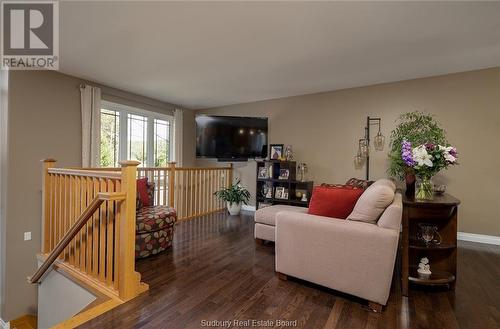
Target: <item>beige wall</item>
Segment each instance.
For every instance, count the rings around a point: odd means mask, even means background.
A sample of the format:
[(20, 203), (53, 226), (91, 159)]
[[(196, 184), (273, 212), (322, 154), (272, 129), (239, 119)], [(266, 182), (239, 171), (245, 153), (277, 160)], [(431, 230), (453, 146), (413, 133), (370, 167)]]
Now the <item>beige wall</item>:
[[(388, 137), (395, 126), (395, 119), (400, 113), (418, 110), (424, 110), (435, 114), (446, 130), (450, 141), (458, 147), (460, 165), (438, 175), (434, 181), (448, 184), (449, 192), (462, 200), (459, 212), (459, 231), (500, 236), (500, 194), (498, 173), (500, 132), (500, 68), (489, 69), (343, 90), (249, 103), (196, 111), (202, 113), (224, 115), (269, 116), (269, 131), (270, 143), (292, 144), (296, 161), (305, 162), (309, 165), (311, 176), (315, 183), (328, 182), (340, 183), (351, 177), (364, 177), (364, 169), (355, 170), (352, 159), (357, 149), (357, 140), (363, 136), (363, 129), (367, 115), (382, 117), (382, 133)], [(372, 152), (371, 167), (371, 179), (386, 177), (387, 159), (387, 144), (384, 152)], [(255, 161), (236, 165), (236, 176), (240, 176), (243, 183), (255, 194)], [(216, 164), (206, 160), (198, 160), (197, 165)]]
[[(41, 159), (50, 157), (57, 159), (61, 166), (81, 166), (81, 122), (79, 85), (83, 80), (53, 71), (12, 71), (9, 78), (8, 156), (7, 207), (6, 222), (5, 261), (1, 264), (5, 270), (4, 285), (4, 303), (1, 315), (4, 320), (10, 320), (24, 314), (36, 312), (36, 286), (26, 283), (26, 277), (33, 274), (36, 267), (35, 254), (41, 250)], [(157, 101), (104, 86), (101, 91), (106, 94), (105, 98), (121, 102), (128, 100), (128, 105), (148, 104), (147, 109), (165, 113), (172, 113), (173, 105)], [(23, 234), (26, 230), (32, 232), (32, 241), (23, 241)]]
[(4, 319), (4, 298), (5, 294), (4, 285), (5, 268), (3, 265), (5, 262), (6, 250), (6, 246), (5, 242), (6, 238), (6, 218), (7, 186), (6, 182), (7, 174), (7, 133), (8, 119), (7, 115), (8, 101), (8, 71), (4, 70), (0, 70), (0, 319)]

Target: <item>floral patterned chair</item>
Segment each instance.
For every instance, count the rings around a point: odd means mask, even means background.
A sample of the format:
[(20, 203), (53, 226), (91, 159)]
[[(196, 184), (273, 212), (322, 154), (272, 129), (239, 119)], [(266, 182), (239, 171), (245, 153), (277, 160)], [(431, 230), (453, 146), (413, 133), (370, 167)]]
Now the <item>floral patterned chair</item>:
[[(175, 225), (177, 221), (177, 217), (175, 209), (167, 206), (156, 205), (148, 206), (143, 206), (138, 195), (137, 201), (136, 224), (136, 235), (135, 258), (143, 258), (157, 254), (171, 247), (173, 239)], [(148, 193), (150, 200), (154, 200), (154, 191), (155, 187), (154, 183), (147, 183)]]

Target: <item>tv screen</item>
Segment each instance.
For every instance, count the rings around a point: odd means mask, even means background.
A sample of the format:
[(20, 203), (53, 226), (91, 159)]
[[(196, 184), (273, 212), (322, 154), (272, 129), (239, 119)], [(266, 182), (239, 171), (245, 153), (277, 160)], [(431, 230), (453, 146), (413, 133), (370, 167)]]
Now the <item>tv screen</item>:
[(196, 117), (196, 156), (200, 157), (224, 159), (241, 159), (256, 158), (260, 157), (265, 158), (267, 155), (267, 144), (268, 122), (268, 118), (246, 117), (214, 116), (200, 115)]

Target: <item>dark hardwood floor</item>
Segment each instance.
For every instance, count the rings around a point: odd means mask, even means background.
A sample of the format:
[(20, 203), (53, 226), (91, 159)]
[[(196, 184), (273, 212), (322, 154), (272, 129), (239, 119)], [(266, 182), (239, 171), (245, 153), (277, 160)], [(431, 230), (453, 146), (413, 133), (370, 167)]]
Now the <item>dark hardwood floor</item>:
[[(150, 284), (150, 290), (137, 298), (85, 324), (80, 328), (202, 328), (205, 321), (258, 320), (296, 320), (298, 328), (482, 328), (500, 328), (500, 246), (460, 242), (458, 258), (458, 280), (455, 292), (412, 289), (408, 298), (402, 298), (399, 280), (394, 280), (388, 305), (381, 314), (370, 312), (363, 300), (298, 280), (280, 281), (274, 273), (274, 244), (256, 245), (253, 239), (253, 218), (249, 214), (231, 218), (222, 213), (180, 223), (177, 227), (173, 250), (137, 262), (137, 270), (142, 273), (143, 280)], [(240, 323), (240, 327), (266, 327), (269, 323), (260, 322), (261, 326), (250, 323)]]

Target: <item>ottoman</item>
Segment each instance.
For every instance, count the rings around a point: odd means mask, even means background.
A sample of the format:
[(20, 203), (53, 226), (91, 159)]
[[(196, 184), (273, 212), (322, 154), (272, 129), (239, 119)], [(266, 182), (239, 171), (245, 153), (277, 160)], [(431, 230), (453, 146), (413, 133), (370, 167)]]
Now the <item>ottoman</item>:
[(135, 256), (137, 258), (144, 258), (161, 252), (167, 249), (172, 245), (174, 229), (177, 218), (175, 209), (167, 206), (143, 206), (136, 212), (136, 223)]
[(275, 242), (275, 232), (276, 214), (282, 211), (289, 211), (301, 213), (307, 213), (308, 208), (294, 206), (284, 205), (273, 205), (273, 206), (262, 208), (257, 210), (254, 217), (255, 225), (254, 236), (256, 241), (260, 242), (264, 240), (271, 241)]

